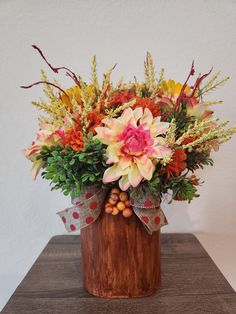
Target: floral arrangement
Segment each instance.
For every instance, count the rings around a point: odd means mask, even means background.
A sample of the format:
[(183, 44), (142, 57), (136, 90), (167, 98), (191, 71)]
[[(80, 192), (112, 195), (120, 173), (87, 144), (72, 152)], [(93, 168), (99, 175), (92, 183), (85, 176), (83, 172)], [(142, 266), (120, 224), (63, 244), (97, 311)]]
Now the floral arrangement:
[[(226, 82), (228, 78), (219, 79), (220, 71), (210, 77), (212, 70), (205, 74), (197, 77), (194, 83), (190, 85), (189, 81), (195, 71), (193, 62), (185, 83), (165, 80), (163, 68), (157, 79), (152, 58), (149, 52), (144, 63), (145, 82), (138, 82), (135, 76), (133, 82), (126, 83), (121, 79), (115, 86), (110, 78), (115, 65), (104, 74), (102, 85), (98, 82), (96, 56), (92, 59), (91, 81), (87, 83), (78, 75), (66, 67), (54, 67), (49, 63), (40, 49), (34, 44), (33, 48), (37, 50), (51, 70), (55, 73), (63, 72), (74, 81), (69, 89), (63, 89), (57, 81), (50, 82), (42, 70), (41, 80), (24, 88), (28, 88), (40, 84), (44, 85), (44, 92), (47, 100), (42, 99), (32, 104), (47, 114), (39, 116), (39, 130), (32, 145), (24, 151), (26, 157), (33, 162), (32, 173), (34, 179), (41, 168), (43, 178), (51, 181), (52, 189), (61, 189), (65, 195), (71, 195), (74, 206), (84, 206), (86, 212), (96, 209), (96, 204), (105, 203), (106, 212), (116, 215), (122, 212), (126, 218), (132, 215), (132, 206), (141, 211), (141, 216), (143, 223), (148, 217), (142, 213), (149, 208), (159, 207), (158, 203), (165, 194), (171, 194), (171, 200), (191, 201), (194, 197), (198, 197), (197, 186), (201, 183), (194, 173), (198, 169), (214, 163), (210, 156), (212, 151), (217, 151), (221, 144), (229, 140), (236, 131), (236, 126), (227, 128), (228, 121), (222, 122), (215, 118), (212, 106), (223, 101), (205, 101), (204, 96)], [(84, 201), (95, 195), (98, 198), (91, 209), (91, 204), (84, 205)], [(110, 191), (110, 195), (101, 192), (100, 187)], [(98, 186), (97, 193), (87, 192)], [(89, 216), (91, 223), (97, 217)], [(68, 229), (72, 230), (76, 229), (70, 224)], [(60, 215), (65, 223), (65, 214)], [(159, 201), (153, 206), (155, 199)], [(139, 201), (143, 204), (133, 204)], [(149, 199), (145, 198), (149, 192)]]

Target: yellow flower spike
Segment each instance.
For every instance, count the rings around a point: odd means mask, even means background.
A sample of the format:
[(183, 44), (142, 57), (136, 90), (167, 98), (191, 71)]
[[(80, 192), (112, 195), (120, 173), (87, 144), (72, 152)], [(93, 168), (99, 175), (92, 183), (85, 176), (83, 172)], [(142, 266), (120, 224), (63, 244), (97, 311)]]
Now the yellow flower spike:
[(92, 85), (87, 85), (86, 87), (86, 91), (88, 95), (90, 95), (95, 93), (95, 87)]

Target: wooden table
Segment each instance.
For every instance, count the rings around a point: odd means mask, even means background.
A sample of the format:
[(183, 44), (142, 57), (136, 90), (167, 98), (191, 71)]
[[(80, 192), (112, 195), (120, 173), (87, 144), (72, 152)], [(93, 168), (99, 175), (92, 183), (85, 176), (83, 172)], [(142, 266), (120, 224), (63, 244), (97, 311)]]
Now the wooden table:
[(78, 235), (57, 236), (52, 238), (27, 275), (15, 292), (1, 313), (28, 314), (61, 314), (87, 313), (92, 314), (126, 314), (158, 313), (165, 314), (174, 313), (183, 314), (208, 313), (213, 314), (236, 313), (236, 294), (196, 238), (190, 234), (162, 234), (162, 287), (155, 295), (146, 298), (134, 299), (111, 300), (94, 297), (83, 290), (80, 245), (80, 239)]

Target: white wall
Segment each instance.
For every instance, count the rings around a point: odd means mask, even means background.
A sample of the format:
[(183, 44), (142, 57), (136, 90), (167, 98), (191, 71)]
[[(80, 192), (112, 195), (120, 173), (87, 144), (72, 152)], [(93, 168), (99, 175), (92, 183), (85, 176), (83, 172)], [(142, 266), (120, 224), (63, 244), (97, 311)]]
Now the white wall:
[[(117, 61), (118, 65), (114, 74), (114, 79), (118, 79), (123, 73), (125, 79), (131, 79), (134, 73), (139, 79), (143, 78), (143, 63), (147, 49), (151, 52), (158, 68), (165, 66), (167, 78), (171, 77), (177, 80), (184, 80), (188, 72), (192, 59), (195, 59), (197, 73), (207, 71), (213, 66), (232, 78), (227, 85), (212, 95), (213, 99), (225, 99), (225, 105), (219, 105), (215, 107), (218, 118), (236, 120), (236, 105), (235, 101), (236, 71), (235, 59), (236, 53), (236, 2), (232, 0), (185, 1), (101, 0), (72, 1), (46, 0), (37, 1), (29, 0), (0, 0), (0, 7), (0, 130), (0, 180), (1, 184), (0, 203), (0, 310), (52, 235), (64, 233), (64, 229), (55, 212), (69, 205), (69, 201), (58, 192), (49, 192), (48, 182), (43, 182), (40, 177), (35, 183), (30, 178), (30, 163), (21, 155), (21, 150), (30, 144), (37, 129), (37, 111), (30, 105), (30, 101), (42, 95), (41, 89), (36, 87), (30, 90), (20, 90), (19, 85), (36, 81), (39, 77), (39, 69), (46, 66), (30, 46), (33, 42), (41, 47), (52, 63), (56, 65), (66, 65), (88, 78), (91, 57), (96, 52), (101, 73)], [(218, 154), (214, 155), (215, 167), (206, 169), (202, 176), (206, 182), (200, 190), (202, 196), (190, 205), (179, 203), (164, 207), (169, 221), (169, 226), (163, 228), (163, 232), (190, 232), (194, 231), (224, 234), (235, 234), (236, 210), (235, 182), (236, 170), (235, 156), (236, 152), (236, 137), (229, 143), (225, 144)], [(62, 78), (62, 82), (69, 83), (67, 79)]]

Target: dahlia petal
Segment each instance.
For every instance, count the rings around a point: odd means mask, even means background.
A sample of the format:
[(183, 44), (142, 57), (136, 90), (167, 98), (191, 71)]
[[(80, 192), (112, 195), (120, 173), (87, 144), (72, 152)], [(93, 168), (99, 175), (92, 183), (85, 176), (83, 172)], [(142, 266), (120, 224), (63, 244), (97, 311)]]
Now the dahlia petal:
[(159, 145), (155, 147), (155, 152), (154, 157), (158, 158), (163, 159), (169, 156), (172, 152), (172, 150), (168, 147), (163, 145)]
[(108, 146), (106, 152), (107, 158), (108, 158), (106, 162), (107, 164), (116, 163), (119, 161), (119, 157), (118, 157), (121, 144), (119, 143), (115, 144), (112, 144)]
[(154, 166), (151, 160), (149, 159), (148, 158), (144, 164), (141, 160), (137, 159), (137, 166), (140, 173), (146, 180), (151, 180), (154, 170)]
[(120, 118), (121, 121), (126, 125), (130, 122), (133, 117), (133, 110), (130, 108), (128, 108), (124, 110)]
[(121, 176), (127, 174), (125, 173), (127, 172), (120, 168), (119, 164), (115, 164), (112, 166), (105, 170), (103, 177), (103, 182), (106, 183), (112, 182), (118, 180)]
[(128, 175), (124, 175), (119, 181), (119, 187), (120, 187), (122, 191), (126, 191), (130, 186), (131, 185), (128, 179)]
[(137, 166), (136, 164), (132, 164), (128, 171), (128, 179), (130, 183), (133, 187), (137, 187), (143, 178), (139, 171)]
[(141, 118), (140, 121), (140, 125), (145, 124), (147, 124), (149, 126), (152, 124), (153, 120), (153, 116), (151, 112), (148, 108), (145, 108), (144, 113)]
[(152, 137), (155, 137), (162, 134), (166, 133), (166, 132), (169, 127), (169, 123), (167, 122), (160, 122), (160, 117), (156, 117), (158, 118), (154, 118), (153, 122), (151, 126), (151, 131)]
[(153, 124), (160, 123), (161, 121), (161, 116), (157, 116), (159, 117), (155, 117), (153, 120)]
[(136, 164), (138, 161), (142, 163), (146, 163), (148, 159), (147, 155), (143, 155), (141, 156), (136, 158)]
[(95, 130), (97, 134), (95, 137), (96, 138), (98, 138), (103, 144), (107, 144), (108, 145), (113, 143), (116, 142), (116, 135), (114, 131), (106, 127), (96, 127)]
[(166, 141), (163, 137), (159, 136), (160, 137), (156, 137), (154, 140), (154, 146), (160, 145), (167, 146), (166, 143)]
[(149, 156), (153, 155), (154, 152), (155, 154), (155, 149), (154, 151), (153, 147), (147, 147), (146, 150), (146, 154)]
[(122, 157), (119, 161), (119, 166), (123, 169), (125, 169), (131, 165), (131, 157), (127, 156), (128, 157)]
[(110, 118), (106, 118), (102, 120), (103, 123), (107, 125), (110, 129), (113, 129), (111, 130), (115, 132), (114, 133), (118, 135), (122, 133), (126, 126), (121, 120), (117, 119)]
[(141, 107), (137, 107), (139, 108), (136, 108), (133, 112), (134, 117), (136, 121), (136, 122), (142, 117), (143, 113), (143, 108)]

